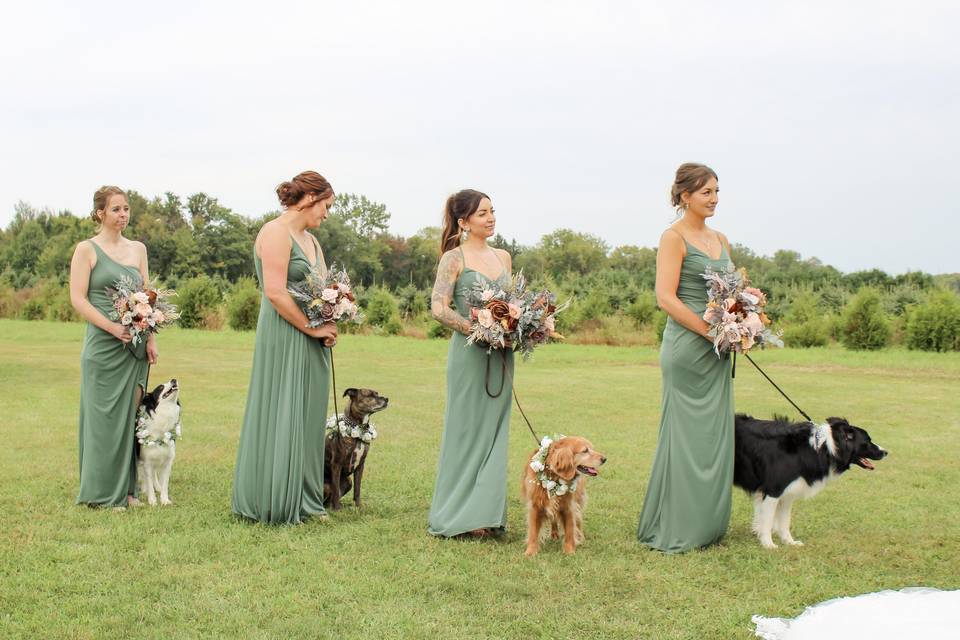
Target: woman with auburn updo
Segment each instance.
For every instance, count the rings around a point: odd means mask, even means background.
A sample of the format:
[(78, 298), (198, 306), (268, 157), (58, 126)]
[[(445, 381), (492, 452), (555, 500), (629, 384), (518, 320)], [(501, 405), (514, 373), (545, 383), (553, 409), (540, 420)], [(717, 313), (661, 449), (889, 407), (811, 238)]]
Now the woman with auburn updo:
[(70, 276), (70, 293), (72, 306), (88, 322), (81, 358), (79, 437), (80, 487), (76, 502), (93, 506), (107, 506), (123, 509), (139, 502), (136, 498), (136, 464), (134, 450), (134, 424), (137, 410), (147, 378), (148, 364), (156, 363), (158, 356), (155, 333), (134, 346), (129, 330), (120, 323), (108, 319), (114, 309), (111, 295), (106, 292), (124, 275), (140, 283), (147, 281), (148, 271), (147, 251), (142, 243), (124, 238), (123, 233), (129, 222), (130, 208), (124, 191), (115, 186), (103, 186), (94, 193), (94, 206), (91, 217), (99, 227), (95, 236), (78, 244), (72, 257)]
[(477, 282), (497, 283), (504, 288), (510, 284), (512, 259), (508, 252), (490, 247), (487, 240), (495, 234), (495, 215), (489, 196), (467, 188), (449, 197), (445, 209), (440, 258), (431, 303), (433, 318), (454, 331), (448, 352), (446, 408), (435, 488), (430, 511), (428, 530), (433, 535), (448, 537), (464, 534), (479, 538), (502, 534), (506, 523), (507, 451), (513, 368), (513, 351), (501, 348), (488, 354), (486, 346), (465, 342), (471, 326), (465, 297)]
[(729, 243), (725, 236), (705, 224), (715, 213), (719, 192), (716, 172), (703, 164), (685, 163), (678, 168), (672, 190), (672, 200), (680, 218), (662, 234), (657, 255), (656, 294), (659, 306), (669, 315), (661, 345), (662, 399), (658, 444), (638, 528), (639, 541), (657, 550), (673, 553), (714, 544), (724, 536), (730, 516), (734, 458), (734, 415), (730, 360), (726, 353), (719, 359), (708, 336), (709, 325), (703, 318), (707, 301), (707, 287), (702, 275), (708, 267), (721, 272), (731, 264)]
[(333, 322), (309, 329), (307, 318), (287, 290), (288, 285), (303, 280), (314, 265), (326, 272), (325, 258), (315, 237), (306, 230), (323, 223), (334, 200), (334, 191), (326, 179), (314, 171), (304, 171), (275, 189), (285, 211), (261, 228), (254, 245), (254, 260), (262, 295), (256, 334), (254, 358), (244, 419), (240, 437), (232, 499), (233, 512), (245, 518), (268, 523), (295, 524), (311, 517), (326, 517), (323, 501), (324, 439), (329, 389), (330, 349), (336, 343), (337, 327)]

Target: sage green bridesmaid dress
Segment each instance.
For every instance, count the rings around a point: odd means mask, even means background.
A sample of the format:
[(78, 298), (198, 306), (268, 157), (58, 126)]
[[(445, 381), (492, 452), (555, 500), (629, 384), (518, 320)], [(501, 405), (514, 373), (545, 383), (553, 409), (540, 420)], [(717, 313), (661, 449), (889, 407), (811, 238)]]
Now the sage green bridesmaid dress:
[[(639, 541), (663, 552), (676, 553), (717, 543), (725, 534), (730, 516), (733, 473), (734, 415), (730, 360), (728, 355), (718, 358), (710, 342), (678, 324), (671, 317), (665, 327), (660, 354), (662, 378), (662, 402), (658, 444), (638, 528)], [(707, 300), (706, 283), (702, 276), (708, 265), (718, 270), (731, 264), (725, 246), (719, 259), (713, 259), (685, 241), (687, 252), (682, 263), (677, 295), (686, 306), (700, 316), (704, 313)]]
[[(428, 532), (434, 535), (448, 537), (483, 528), (503, 531), (506, 524), (507, 473), (507, 451), (514, 361), (512, 350), (495, 350), (488, 355), (486, 347), (467, 344), (464, 334), (454, 332), (448, 351), (446, 409), (435, 488), (428, 520)], [(455, 283), (454, 302), (457, 313), (469, 318), (469, 310), (465, 298), (475, 282), (487, 280), (487, 276), (465, 267)], [(503, 286), (508, 285), (510, 276), (505, 270), (496, 280)]]
[[(76, 502), (80, 504), (107, 506), (126, 506), (128, 494), (136, 495), (136, 464), (134, 452), (134, 425), (136, 414), (136, 394), (138, 386), (145, 387), (147, 375), (146, 341), (142, 340), (136, 346), (125, 344), (109, 333), (88, 322), (81, 358), (79, 430), (79, 457), (80, 487)], [(107, 318), (113, 310), (112, 297), (106, 290), (125, 274), (142, 283), (139, 267), (117, 263), (90, 239), (98, 260), (89, 276), (87, 297), (90, 303)]]
[[(254, 358), (236, 465), (232, 501), (232, 512), (250, 519), (273, 524), (295, 524), (314, 516), (325, 515), (323, 500), (324, 435), (329, 390), (330, 353), (320, 340), (307, 336), (282, 318), (266, 297), (262, 295), (256, 334)], [(297, 243), (291, 238), (291, 253), (287, 274), (287, 284), (303, 280), (312, 265)], [(254, 257), (257, 276), (263, 291), (262, 263), (255, 253)], [(318, 261), (321, 254), (317, 246)]]

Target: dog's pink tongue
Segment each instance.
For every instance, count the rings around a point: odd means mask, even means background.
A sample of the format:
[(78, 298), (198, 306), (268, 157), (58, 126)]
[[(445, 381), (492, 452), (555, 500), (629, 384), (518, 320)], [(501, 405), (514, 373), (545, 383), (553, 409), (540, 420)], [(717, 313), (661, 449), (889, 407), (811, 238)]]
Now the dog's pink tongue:
[(865, 458), (860, 458), (860, 462), (866, 469), (870, 470), (874, 470), (876, 468), (875, 467), (869, 460)]

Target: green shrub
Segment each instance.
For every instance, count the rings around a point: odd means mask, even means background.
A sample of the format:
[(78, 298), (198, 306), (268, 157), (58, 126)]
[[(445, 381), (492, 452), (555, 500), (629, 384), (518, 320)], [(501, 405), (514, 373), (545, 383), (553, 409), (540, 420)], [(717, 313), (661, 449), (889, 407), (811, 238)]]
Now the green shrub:
[(429, 338), (449, 338), (452, 334), (452, 330), (436, 321), (433, 321), (429, 329), (427, 334)]
[(410, 319), (419, 316), (427, 311), (429, 307), (429, 296), (426, 292), (419, 289), (412, 285), (407, 285), (397, 291), (396, 295), (400, 313), (404, 319)]
[(18, 312), (18, 318), (25, 320), (41, 320), (45, 318), (46, 314), (46, 309), (42, 301), (37, 295), (28, 299), (20, 308)]
[(827, 320), (819, 318), (814, 318), (802, 323), (789, 325), (784, 331), (783, 339), (786, 346), (803, 348), (821, 346), (826, 346), (830, 340), (830, 327)]
[(650, 291), (642, 291), (636, 298), (626, 309), (626, 315), (635, 321), (637, 327), (641, 327), (649, 324), (654, 320), (658, 310), (658, 307), (655, 294)]
[(261, 301), (261, 294), (254, 279), (249, 277), (242, 277), (232, 286), (226, 298), (226, 310), (228, 323), (231, 328), (238, 331), (248, 331), (256, 329)]
[(384, 334), (395, 335), (401, 332), (402, 326), (400, 320), (399, 306), (395, 297), (385, 287), (368, 290), (367, 300), (366, 319), (369, 324), (380, 329)]
[(668, 320), (668, 314), (662, 310), (658, 310), (655, 314), (654, 319), (654, 331), (658, 345), (662, 343), (663, 334)]
[(915, 307), (909, 311), (906, 329), (906, 343), (908, 348), (929, 351), (960, 351), (960, 299), (954, 294), (948, 291), (938, 291), (929, 297), (928, 301)]
[(214, 281), (206, 275), (201, 275), (186, 280), (181, 283), (173, 302), (178, 306), (180, 314), (179, 325), (185, 328), (207, 328), (208, 319), (214, 317), (222, 300), (222, 294)]
[(882, 309), (880, 296), (876, 290), (871, 288), (863, 288), (856, 295), (849, 304), (844, 314), (842, 336), (843, 343), (847, 348), (857, 350), (875, 350), (884, 348), (888, 345), (891, 335), (891, 328), (888, 320)]
[(20, 308), (22, 306), (22, 302), (16, 290), (12, 287), (0, 284), (0, 318), (13, 318), (18, 317)]
[(69, 285), (61, 285), (53, 283), (49, 283), (45, 288), (43, 299), (46, 307), (46, 319), (55, 321), (70, 322), (79, 321), (81, 318), (74, 308), (71, 301), (70, 296)]

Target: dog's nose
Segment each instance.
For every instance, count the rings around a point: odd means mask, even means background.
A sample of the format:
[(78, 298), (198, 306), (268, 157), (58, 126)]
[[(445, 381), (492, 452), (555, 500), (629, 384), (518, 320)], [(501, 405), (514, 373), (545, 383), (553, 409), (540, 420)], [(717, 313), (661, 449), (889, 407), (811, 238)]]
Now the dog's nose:
[(601, 457), (601, 464), (604, 464), (606, 461), (607, 460), (606, 457)]
[(178, 384), (176, 379), (172, 379), (171, 382), (173, 386), (176, 386)]

